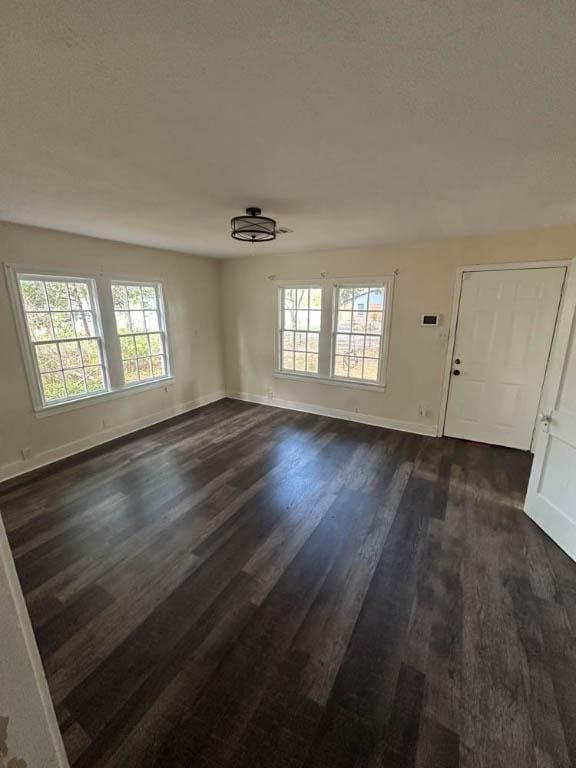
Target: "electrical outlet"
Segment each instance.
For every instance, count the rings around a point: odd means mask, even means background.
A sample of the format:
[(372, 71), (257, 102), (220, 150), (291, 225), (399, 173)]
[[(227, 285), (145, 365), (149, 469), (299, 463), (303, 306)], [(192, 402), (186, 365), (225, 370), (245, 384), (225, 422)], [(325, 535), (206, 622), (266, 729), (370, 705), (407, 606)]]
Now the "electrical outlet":
[(267, 391), (267, 397), (270, 399), (274, 399), (274, 391), (272, 386), (268, 386)]
[(32, 449), (29, 447), (25, 447), (21, 449), (21, 456), (23, 460), (27, 460), (31, 457), (32, 453)]
[(430, 405), (426, 403), (420, 403), (418, 408), (418, 412), (421, 418), (432, 418), (433, 414), (433, 411)]

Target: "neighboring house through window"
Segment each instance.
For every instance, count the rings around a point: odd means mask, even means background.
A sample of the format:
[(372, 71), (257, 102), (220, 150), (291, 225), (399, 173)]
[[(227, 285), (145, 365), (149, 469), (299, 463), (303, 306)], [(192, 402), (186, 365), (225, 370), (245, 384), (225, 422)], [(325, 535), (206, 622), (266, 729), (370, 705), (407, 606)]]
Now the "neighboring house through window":
[(346, 280), (332, 282), (326, 280), (316, 283), (282, 284), (278, 288), (277, 372), (283, 375), (329, 380), (333, 383), (349, 383), (370, 386), (384, 386), (392, 298), (393, 278), (387, 277), (380, 280), (371, 280), (360, 283)]

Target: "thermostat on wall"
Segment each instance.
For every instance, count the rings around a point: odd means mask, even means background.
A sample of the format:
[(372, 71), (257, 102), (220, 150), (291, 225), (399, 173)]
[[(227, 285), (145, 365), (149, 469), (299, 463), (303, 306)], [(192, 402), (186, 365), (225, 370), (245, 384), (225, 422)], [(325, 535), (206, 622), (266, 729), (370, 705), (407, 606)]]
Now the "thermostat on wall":
[(423, 326), (429, 326), (436, 327), (440, 325), (441, 317), (439, 314), (422, 314), (420, 324)]

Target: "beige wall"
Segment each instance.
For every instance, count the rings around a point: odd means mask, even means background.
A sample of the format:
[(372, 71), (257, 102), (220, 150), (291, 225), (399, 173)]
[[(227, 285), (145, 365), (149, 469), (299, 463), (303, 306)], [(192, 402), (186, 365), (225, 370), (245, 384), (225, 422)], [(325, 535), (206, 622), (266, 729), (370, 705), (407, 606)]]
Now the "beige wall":
[[(434, 433), (438, 419), (455, 276), (458, 265), (564, 259), (576, 257), (576, 227), (570, 227), (437, 241), (394, 244), (368, 249), (248, 257), (218, 261), (0, 222), (0, 253), (2, 262), (91, 272), (96, 269), (133, 279), (162, 279), (165, 288), (176, 382), (164, 387), (86, 404), (72, 411), (40, 417), (34, 414), (4, 277), (0, 275), (0, 341), (3, 352), (0, 379), (0, 479), (6, 478), (216, 398), (226, 390), (230, 395), (309, 407), (320, 411), (349, 414), (390, 425)], [(344, 386), (280, 379), (273, 376), (274, 323), (272, 274), (279, 279), (316, 279), (322, 271), (337, 277), (363, 277), (387, 274), (397, 270), (391, 332), (387, 388), (383, 391), (365, 391)], [(424, 311), (443, 314), (444, 329), (421, 328), (419, 318)], [(22, 451), (31, 454), (23, 460)]]
[[(164, 284), (175, 381), (166, 387), (131, 393), (105, 401), (94, 400), (68, 412), (39, 417), (34, 413), (7, 291), (5, 275), (0, 275), (0, 347), (2, 351), (2, 369), (0, 373), (0, 479), (8, 477), (186, 409), (222, 394), (223, 386), (217, 262), (184, 254), (123, 244), (29, 227), (0, 223), (0, 260), (5, 263), (22, 264), (37, 268), (58, 268), (90, 272), (98, 270), (133, 279), (160, 279)], [(22, 450), (30, 452), (30, 458), (22, 460)]]
[[(366, 416), (370, 419), (434, 434), (438, 420), (448, 342), (446, 337), (449, 327), (457, 266), (476, 264), (570, 259), (576, 256), (576, 227), (561, 228), (465, 238), (395, 244), (367, 249), (247, 257), (223, 262), (221, 268), (223, 303), (226, 309), (224, 325), (224, 351), (226, 384), (228, 393), (251, 398), (305, 404), (319, 410), (338, 410)], [(361, 277), (388, 274), (397, 269), (391, 329), (387, 386), (385, 391), (367, 391), (328, 384), (281, 379), (273, 377), (274, 323), (272, 274), (278, 279), (315, 279), (323, 272), (340, 277)], [(424, 328), (419, 325), (420, 316), (424, 311), (443, 314), (444, 329)], [(427, 415), (418, 413), (422, 405)]]

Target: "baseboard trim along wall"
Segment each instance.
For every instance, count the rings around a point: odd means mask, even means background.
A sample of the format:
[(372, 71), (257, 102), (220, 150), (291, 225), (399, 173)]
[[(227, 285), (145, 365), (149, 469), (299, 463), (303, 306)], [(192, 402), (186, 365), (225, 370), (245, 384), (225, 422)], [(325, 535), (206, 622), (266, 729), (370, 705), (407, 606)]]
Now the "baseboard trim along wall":
[(225, 395), (229, 398), (253, 403), (329, 417), (406, 432), (433, 437), (437, 437), (437, 424), (430, 425), (421, 423), (386, 418), (339, 409), (328, 408), (311, 404), (273, 398), (246, 393), (230, 392)]
[(29, 459), (10, 463), (0, 467), (0, 483), (6, 481), (85, 451), (153, 425), (196, 409), (222, 399), (226, 396), (224, 392), (217, 392), (210, 395), (201, 397), (172, 408), (163, 410), (121, 426), (110, 428), (38, 454)]
[(359, 423), (428, 436), (437, 436), (436, 426), (413, 422), (386, 418), (339, 409), (334, 409), (310, 404), (278, 399), (272, 399), (262, 396), (246, 393), (231, 393), (217, 392), (173, 408), (161, 411), (119, 427), (107, 429), (100, 432), (41, 453), (26, 460), (10, 463), (0, 467), (0, 483), (41, 468), (138, 431), (145, 428), (196, 409), (227, 397), (247, 402), (330, 417)]

